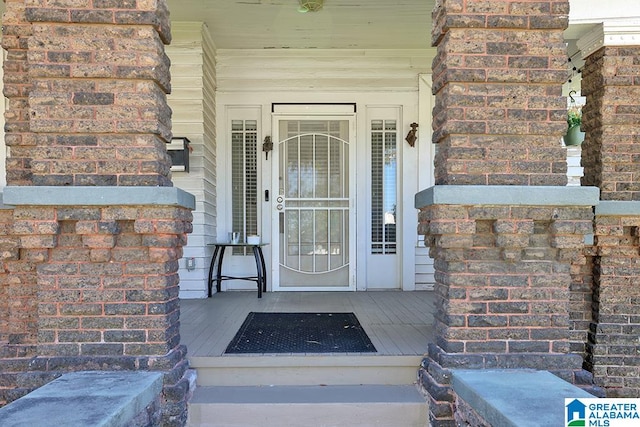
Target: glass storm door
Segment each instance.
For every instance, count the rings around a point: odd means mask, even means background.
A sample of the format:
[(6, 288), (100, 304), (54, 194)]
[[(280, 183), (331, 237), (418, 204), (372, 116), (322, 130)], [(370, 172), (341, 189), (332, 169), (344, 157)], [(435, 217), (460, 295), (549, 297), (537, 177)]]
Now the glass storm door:
[(274, 213), (273, 220), (273, 290), (351, 290), (355, 287), (353, 254), (355, 246), (353, 216), (351, 211), (354, 181), (350, 167), (353, 147), (354, 121), (352, 117), (332, 118), (325, 117), (311, 118), (277, 117), (274, 122), (275, 138), (273, 200)]

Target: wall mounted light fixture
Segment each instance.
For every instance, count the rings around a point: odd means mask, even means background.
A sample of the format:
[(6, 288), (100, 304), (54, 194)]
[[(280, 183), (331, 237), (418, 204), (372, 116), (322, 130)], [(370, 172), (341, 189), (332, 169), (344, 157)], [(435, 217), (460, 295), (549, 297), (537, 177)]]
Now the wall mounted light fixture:
[(268, 158), (269, 152), (273, 150), (273, 143), (270, 136), (266, 136), (263, 143), (262, 147), (262, 151), (265, 152), (266, 156), (266, 160), (268, 160)]
[(171, 142), (166, 145), (167, 151), (171, 159), (172, 164), (171, 169), (173, 171), (189, 172), (189, 154), (193, 148), (189, 145), (190, 141), (187, 137), (172, 137)]
[(413, 148), (417, 139), (416, 133), (417, 135), (417, 129), (419, 125), (415, 122), (414, 122), (410, 125), (411, 129), (408, 133), (405, 139), (409, 144)]

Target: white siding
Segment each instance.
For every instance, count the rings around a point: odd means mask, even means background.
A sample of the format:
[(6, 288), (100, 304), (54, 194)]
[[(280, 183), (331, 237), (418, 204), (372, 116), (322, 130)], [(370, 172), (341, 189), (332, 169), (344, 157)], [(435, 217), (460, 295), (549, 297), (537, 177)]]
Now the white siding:
[[(205, 245), (215, 238), (216, 226), (216, 129), (215, 95), (216, 83), (215, 47), (207, 27), (200, 22), (172, 23), (173, 42), (166, 50), (171, 60), (172, 92), (169, 98), (169, 104), (173, 110), (172, 127), (174, 136), (186, 136), (191, 140), (190, 168), (189, 172), (173, 172), (172, 178), (175, 186), (194, 194), (196, 198), (196, 209), (193, 214), (193, 231), (189, 236), (180, 265), (180, 296), (184, 298), (197, 298), (206, 296), (206, 281), (211, 250)], [(185, 260), (192, 257), (196, 260), (196, 270), (188, 271), (185, 267)]]
[(416, 269), (415, 276), (415, 290), (433, 290), (435, 282), (433, 260), (429, 256), (429, 248), (425, 247), (424, 242), (424, 236), (418, 236), (418, 245), (416, 246), (415, 269)]
[(227, 92), (244, 92), (267, 91), (289, 92), (328, 91), (371, 92), (394, 91), (417, 91), (417, 74), (430, 71), (432, 58), (435, 52), (431, 49), (417, 50), (293, 50), (288, 49), (268, 50), (228, 50), (220, 49), (218, 53), (218, 74), (219, 90)]

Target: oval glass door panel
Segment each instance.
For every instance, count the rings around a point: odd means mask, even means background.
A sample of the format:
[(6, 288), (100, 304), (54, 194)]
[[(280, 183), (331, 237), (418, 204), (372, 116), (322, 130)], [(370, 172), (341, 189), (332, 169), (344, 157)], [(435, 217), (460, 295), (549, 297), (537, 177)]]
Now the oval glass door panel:
[(284, 288), (289, 287), (313, 289), (349, 287), (349, 265), (350, 227), (349, 200), (350, 196), (349, 163), (349, 136), (350, 122), (346, 120), (279, 120), (279, 157), (278, 200), (282, 199), (278, 212), (279, 287)]

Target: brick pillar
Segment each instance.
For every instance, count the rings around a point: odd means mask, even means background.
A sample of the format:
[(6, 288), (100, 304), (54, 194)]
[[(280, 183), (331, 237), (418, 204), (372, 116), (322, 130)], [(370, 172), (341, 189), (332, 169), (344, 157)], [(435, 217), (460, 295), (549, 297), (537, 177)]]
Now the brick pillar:
[(165, 146), (171, 135), (170, 124), (171, 113), (166, 101), (166, 93), (170, 90), (169, 61), (162, 44), (170, 39), (165, 2), (78, 2), (77, 8), (49, 8), (46, 0), (28, 3), (25, 16), (32, 24), (32, 35), (29, 40), (27, 57), (32, 88), (28, 98), (30, 131), (36, 133), (35, 146), (29, 147), (25, 155), (29, 157), (33, 185), (148, 185), (171, 186), (168, 176), (170, 165)]
[(566, 152), (558, 141), (566, 129), (566, 101), (561, 96), (561, 85), (566, 79), (566, 52), (562, 31), (567, 26), (568, 1), (526, 2), (511, 0), (496, 0), (489, 2), (463, 2), (459, 0), (438, 1), (433, 14), (434, 20), (432, 42), (438, 49), (433, 65), (433, 90), (436, 95), (433, 142), (438, 144), (435, 166), (436, 185), (566, 185)]
[(640, 165), (638, 124), (640, 120), (640, 65), (637, 60), (640, 55), (640, 34), (636, 21), (605, 23), (583, 37), (578, 43), (586, 62), (583, 70), (582, 93), (588, 98), (583, 111), (583, 127), (587, 134), (583, 147), (584, 184), (600, 186), (602, 202), (596, 207), (594, 290), (593, 321), (591, 325), (587, 350), (588, 367), (593, 373), (597, 384), (605, 388), (608, 397), (640, 397), (640, 358), (637, 352), (637, 338), (640, 331), (640, 242)]
[(597, 253), (594, 272), (594, 313), (587, 346), (587, 368), (593, 372), (596, 383), (606, 390), (607, 397), (640, 397), (640, 358), (637, 353), (637, 342), (640, 331), (640, 309), (638, 302), (640, 295), (640, 202), (601, 202), (596, 211), (596, 233)]
[(6, 163), (7, 183), (15, 185), (31, 185), (31, 161), (34, 144), (34, 138), (29, 132), (28, 96), (31, 89), (31, 81), (28, 70), (27, 56), (28, 48), (27, 44), (32, 32), (32, 28), (25, 15), (25, 7), (24, 0), (5, 0), (5, 12), (3, 16), (2, 46), (6, 52), (6, 58), (4, 62), (4, 84), (3, 89), (7, 102), (5, 117), (5, 143), (11, 153)]
[(435, 340), (420, 370), (420, 383), (429, 396), (430, 420), (433, 426), (455, 426), (455, 394), (450, 384), (450, 369), (532, 368), (550, 371), (571, 382), (587, 387), (592, 385), (591, 375), (582, 369), (584, 348), (573, 354), (572, 313), (581, 295), (572, 295), (572, 283), (580, 280), (586, 266), (585, 237), (593, 231), (593, 206), (599, 200), (596, 188), (566, 187), (566, 152), (560, 141), (566, 127), (566, 103), (561, 89), (566, 77), (566, 51), (563, 34), (568, 22), (569, 1), (526, 2), (511, 0), (484, 2), (443, 0), (436, 3), (432, 43), (438, 48), (433, 67), (435, 97), (434, 128), (436, 186), (416, 195), (416, 208), (420, 209), (419, 228), (434, 260), (436, 286)]
[[(30, 357), (36, 356), (37, 328), (37, 291), (36, 264), (46, 258), (46, 251), (23, 246), (21, 239), (13, 234), (13, 208), (1, 205), (0, 246), (0, 260), (2, 267), (0, 271), (0, 368), (3, 380), (0, 386), (0, 405), (14, 400), (33, 388), (29, 381), (23, 381), (22, 373), (28, 370)], [(30, 149), (34, 144), (34, 138), (29, 131), (28, 97), (31, 89), (27, 58), (29, 37), (32, 33), (32, 27), (25, 15), (25, 5), (23, 0), (6, 0), (3, 18), (2, 46), (5, 51), (3, 92), (7, 100), (5, 115), (5, 143), (12, 156), (6, 160), (7, 182), (19, 185), (31, 185), (31, 160)], [(48, 381), (44, 378), (40, 381)]]
[[(31, 182), (30, 164), (31, 158), (26, 147), (32, 146), (34, 138), (29, 132), (28, 98), (31, 86), (27, 62), (28, 40), (32, 32), (31, 25), (26, 18), (24, 1), (6, 0), (3, 21), (2, 45), (6, 52), (6, 58), (4, 62), (4, 84), (3, 88), (7, 101), (5, 116), (5, 143), (13, 155), (6, 160), (7, 182), (28, 186)], [(36, 321), (37, 293), (35, 265), (32, 261), (42, 260), (44, 254), (20, 247), (19, 238), (11, 235), (13, 216), (11, 209), (4, 209), (1, 232), (2, 239), (0, 243), (2, 250), (0, 255), (5, 273), (0, 275), (4, 309), (0, 311), (0, 323), (2, 327), (0, 335), (1, 352), (0, 357), (12, 357), (23, 356), (34, 353), (37, 332)], [(0, 404), (5, 401), (4, 396), (0, 396)]]
[(40, 250), (32, 250), (22, 247), (19, 237), (11, 234), (9, 230), (13, 230), (13, 210), (3, 207), (0, 211), (0, 257), (5, 273), (0, 275), (0, 345), (0, 357), (21, 357), (34, 353), (37, 334), (37, 302), (36, 298), (37, 292), (35, 268), (33, 263), (43, 259), (47, 255)]
[(170, 111), (166, 103), (166, 93), (169, 89), (169, 61), (164, 52), (163, 43), (170, 40), (168, 13), (164, 2), (141, 3), (140, 10), (125, 3), (119, 6), (111, 2), (96, 2), (93, 8), (80, 1), (75, 8), (53, 8), (31, 2), (7, 0), (4, 17), (3, 46), (7, 51), (5, 66), (5, 93), (8, 99), (6, 145), (12, 148), (7, 163), (7, 183), (14, 185), (171, 185), (168, 175), (170, 164), (163, 145), (170, 136)]
[(0, 401), (11, 401), (65, 372), (75, 370), (155, 370), (165, 373), (161, 412), (157, 415), (158, 423), (169, 427), (186, 423), (186, 405), (191, 381), (186, 354), (179, 335), (178, 263), (191, 226), (194, 197), (172, 187), (165, 145), (171, 137), (171, 112), (165, 97), (170, 90), (169, 61), (163, 50), (170, 37), (168, 9), (162, 1), (7, 1), (3, 42), (8, 55), (5, 90), (9, 98), (6, 141), (11, 148), (7, 166), (9, 186), (4, 190), (8, 226), (1, 229), (0, 248), (11, 248), (0, 253), (5, 272), (0, 275), (1, 294), (9, 296), (9, 314), (0, 313), (0, 325), (13, 325), (0, 335), (0, 368), (6, 380), (0, 387)]
[[(602, 46), (597, 50), (587, 44), (592, 34), (581, 39), (583, 49), (591, 49), (582, 52), (585, 57), (585, 65), (583, 69), (582, 92), (587, 99), (587, 103), (583, 108), (583, 129), (588, 133), (588, 139), (583, 146), (582, 161), (584, 168), (583, 185), (594, 185), (601, 188), (601, 200), (622, 201), (640, 201), (640, 157), (637, 146), (640, 141), (638, 126), (640, 119), (640, 77), (640, 66), (637, 59), (640, 54), (640, 45), (632, 46)], [(602, 34), (605, 29), (594, 30)]]

